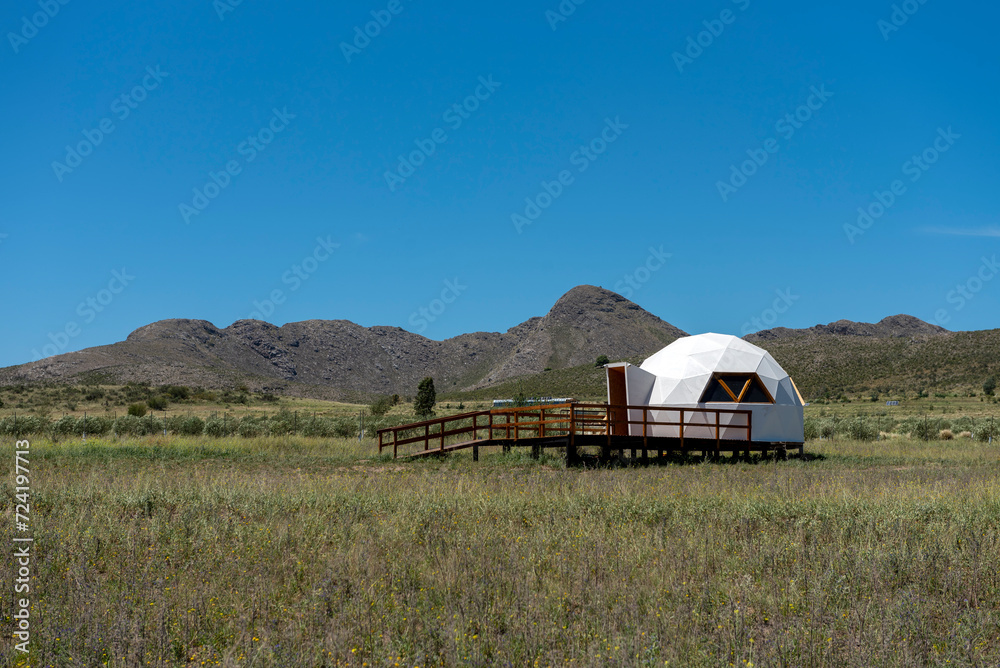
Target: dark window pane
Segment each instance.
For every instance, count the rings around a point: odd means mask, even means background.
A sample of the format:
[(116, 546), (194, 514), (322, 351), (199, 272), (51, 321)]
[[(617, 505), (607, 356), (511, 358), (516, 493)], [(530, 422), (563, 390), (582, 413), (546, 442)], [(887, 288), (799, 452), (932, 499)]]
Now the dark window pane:
[(768, 395), (758, 379), (754, 377), (754, 379), (744, 396), (743, 395), (742, 403), (772, 403)]
[(717, 379), (713, 377), (710, 381), (700, 401), (701, 403), (714, 402), (726, 402), (731, 403), (734, 401), (722, 386)]

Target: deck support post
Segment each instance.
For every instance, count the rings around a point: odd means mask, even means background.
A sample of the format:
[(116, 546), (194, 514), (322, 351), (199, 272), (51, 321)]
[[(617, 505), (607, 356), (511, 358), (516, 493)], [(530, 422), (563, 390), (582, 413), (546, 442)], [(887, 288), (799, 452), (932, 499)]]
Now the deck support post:
[(537, 443), (533, 443), (531, 446), (531, 458), (537, 460), (540, 458), (541, 445)]
[(473, 461), (478, 463), (479, 459), (479, 448), (478, 444), (474, 445), (473, 446)]

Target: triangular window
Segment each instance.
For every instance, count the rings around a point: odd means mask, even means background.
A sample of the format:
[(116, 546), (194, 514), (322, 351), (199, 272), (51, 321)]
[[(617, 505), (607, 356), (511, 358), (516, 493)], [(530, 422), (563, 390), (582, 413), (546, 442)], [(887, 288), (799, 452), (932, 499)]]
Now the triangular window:
[(773, 399), (756, 374), (715, 374), (704, 391), (699, 403), (774, 403)]

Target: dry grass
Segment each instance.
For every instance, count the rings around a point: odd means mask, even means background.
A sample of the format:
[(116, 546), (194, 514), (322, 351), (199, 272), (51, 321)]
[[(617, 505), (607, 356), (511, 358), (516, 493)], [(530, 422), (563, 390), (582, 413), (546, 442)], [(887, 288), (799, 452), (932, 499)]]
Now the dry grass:
[[(132, 443), (33, 443), (37, 570), (33, 661), (45, 666), (319, 666), (613, 665), (755, 666), (994, 665), (1000, 660), (1000, 462), (997, 447), (971, 442), (828, 442), (807, 447), (820, 458), (806, 462), (702, 464), (629, 469), (565, 470), (557, 463), (488, 454), (476, 465), (465, 456), (413, 464), (372, 459), (371, 444), (293, 439), (150, 439)], [(11, 560), (2, 560), (0, 582), (12, 582)], [(9, 515), (14, 492), (6, 479), (1, 487)], [(11, 665), (13, 656), (4, 646), (0, 665)], [(3, 542), (10, 545), (9, 518), (4, 518)]]

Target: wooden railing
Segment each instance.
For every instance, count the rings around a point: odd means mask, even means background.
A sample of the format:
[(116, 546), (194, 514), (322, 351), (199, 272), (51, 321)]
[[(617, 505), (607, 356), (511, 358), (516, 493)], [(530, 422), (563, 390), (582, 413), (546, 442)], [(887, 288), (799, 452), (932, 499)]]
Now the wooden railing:
[[(572, 403), (497, 409), (465, 413), (378, 430), (379, 453), (391, 445), (394, 458), (399, 455), (399, 447), (420, 443), (424, 452), (435, 450), (445, 452), (448, 448), (481, 441), (516, 442), (527, 439), (556, 438), (571, 436), (605, 436), (609, 446), (615, 436), (642, 436), (644, 443), (650, 438), (676, 438), (683, 450), (685, 437), (716, 441), (717, 447), (721, 440), (751, 441), (752, 431), (752, 411), (718, 409)], [(677, 419), (664, 419), (675, 415)]]

